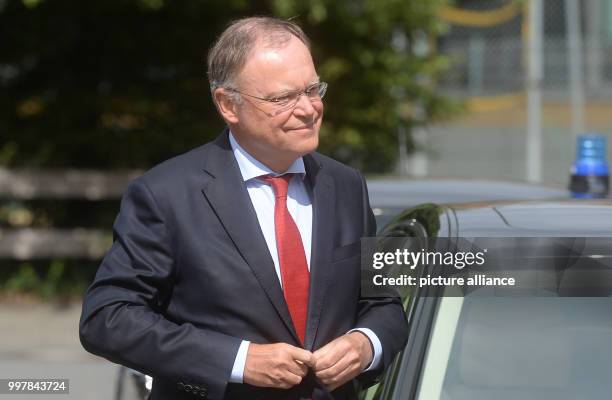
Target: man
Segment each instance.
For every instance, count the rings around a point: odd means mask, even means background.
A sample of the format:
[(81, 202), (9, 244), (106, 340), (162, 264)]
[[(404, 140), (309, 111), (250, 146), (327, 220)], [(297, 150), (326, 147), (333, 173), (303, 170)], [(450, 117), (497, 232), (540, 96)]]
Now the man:
[(398, 299), (369, 299), (360, 297), (360, 237), (375, 234), (375, 222), (369, 204), (364, 180), (358, 172), (315, 152), (323, 113), (322, 98), (328, 85), (319, 80), (310, 53), (308, 39), (296, 24), (271, 18), (246, 18), (230, 25), (209, 52), (208, 71), (214, 101), (228, 128), (216, 140), (159, 165), (128, 185), (114, 228), (114, 243), (86, 294), (80, 325), (80, 338), (85, 349), (154, 377), (151, 399), (187, 399), (197, 397), (213, 399), (355, 399), (354, 378), (369, 386), (406, 343), (406, 321)]

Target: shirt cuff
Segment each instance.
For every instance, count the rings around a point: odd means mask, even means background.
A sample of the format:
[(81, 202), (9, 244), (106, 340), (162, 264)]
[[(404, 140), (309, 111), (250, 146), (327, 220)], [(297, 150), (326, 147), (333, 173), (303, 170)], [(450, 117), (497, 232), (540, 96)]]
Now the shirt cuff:
[(348, 333), (358, 331), (366, 335), (368, 339), (369, 339), (373, 349), (373, 357), (371, 363), (361, 372), (366, 372), (375, 369), (380, 365), (382, 358), (382, 345), (379, 339), (375, 333), (371, 329), (365, 328), (356, 328), (349, 331)]
[(229, 382), (234, 383), (243, 383), (243, 377), (249, 345), (250, 343), (249, 341), (243, 340), (238, 350), (233, 366), (230, 377)]

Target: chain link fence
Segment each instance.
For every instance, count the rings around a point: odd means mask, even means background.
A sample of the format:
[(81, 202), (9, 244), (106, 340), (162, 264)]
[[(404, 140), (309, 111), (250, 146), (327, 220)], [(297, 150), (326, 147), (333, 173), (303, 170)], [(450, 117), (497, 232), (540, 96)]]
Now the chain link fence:
[[(444, 10), (441, 17), (448, 25), (448, 33), (437, 40), (437, 51), (449, 58), (451, 67), (439, 83), (439, 90), (466, 102), (467, 113), (458, 119), (429, 127), (427, 134), (427, 176), (462, 177), (517, 180), (526, 180), (527, 119), (526, 96), (530, 33), (529, 16), (530, 0), (463, 0)], [(569, 169), (574, 158), (575, 138), (572, 127), (571, 98), (570, 82), (567, 2), (562, 0), (541, 0), (543, 13), (542, 26), (542, 124), (541, 179), (543, 183), (565, 185), (568, 181)], [(612, 0), (584, 0), (579, 2), (577, 18), (581, 25), (580, 36), (582, 47), (580, 55), (584, 81), (584, 131), (601, 133), (608, 136), (608, 155), (612, 154)]]

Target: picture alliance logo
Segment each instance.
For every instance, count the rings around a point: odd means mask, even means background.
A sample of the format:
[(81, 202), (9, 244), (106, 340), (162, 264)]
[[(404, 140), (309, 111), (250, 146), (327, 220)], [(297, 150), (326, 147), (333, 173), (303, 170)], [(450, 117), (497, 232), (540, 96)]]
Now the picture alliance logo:
[(482, 266), (485, 262), (485, 256), (487, 249), (485, 248), (480, 251), (474, 252), (456, 252), (426, 251), (422, 249), (416, 252), (405, 249), (397, 249), (392, 252), (374, 252), (372, 258), (372, 266), (376, 271), (388, 266), (405, 266), (413, 270), (419, 265), (436, 266), (446, 266), (453, 267), (460, 270), (466, 267), (473, 266)]

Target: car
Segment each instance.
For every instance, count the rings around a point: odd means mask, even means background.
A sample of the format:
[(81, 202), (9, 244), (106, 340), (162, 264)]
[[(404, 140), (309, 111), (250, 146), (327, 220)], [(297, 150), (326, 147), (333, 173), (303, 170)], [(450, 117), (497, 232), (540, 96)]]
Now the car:
[[(404, 298), (409, 326), (409, 342), (377, 385), (360, 393), (363, 400), (417, 400), (596, 399), (609, 398), (612, 391), (610, 364), (612, 360), (612, 285), (605, 283), (599, 292), (562, 293), (558, 291), (544, 292), (539, 295), (502, 296), (487, 294), (485, 288), (467, 291), (461, 296), (444, 296), (443, 288), (426, 287), (423, 294), (415, 290)], [(477, 202), (445, 205), (428, 204), (407, 208), (389, 222), (379, 233), (379, 240), (394, 237), (427, 237), (452, 243), (465, 238), (522, 238), (522, 250), (538, 250), (542, 243), (573, 238), (594, 238), (600, 245), (599, 252), (588, 257), (601, 259), (604, 274), (612, 272), (610, 261), (612, 254), (612, 200), (566, 200), (557, 200)], [(571, 264), (572, 253), (553, 253), (553, 264), (563, 272)]]
[(488, 201), (509, 200), (562, 199), (571, 197), (568, 189), (562, 187), (509, 181), (501, 181), (477, 179), (432, 179), (369, 178), (367, 181), (370, 201), (379, 227), (386, 225), (392, 218), (407, 207), (425, 203), (445, 204)]

